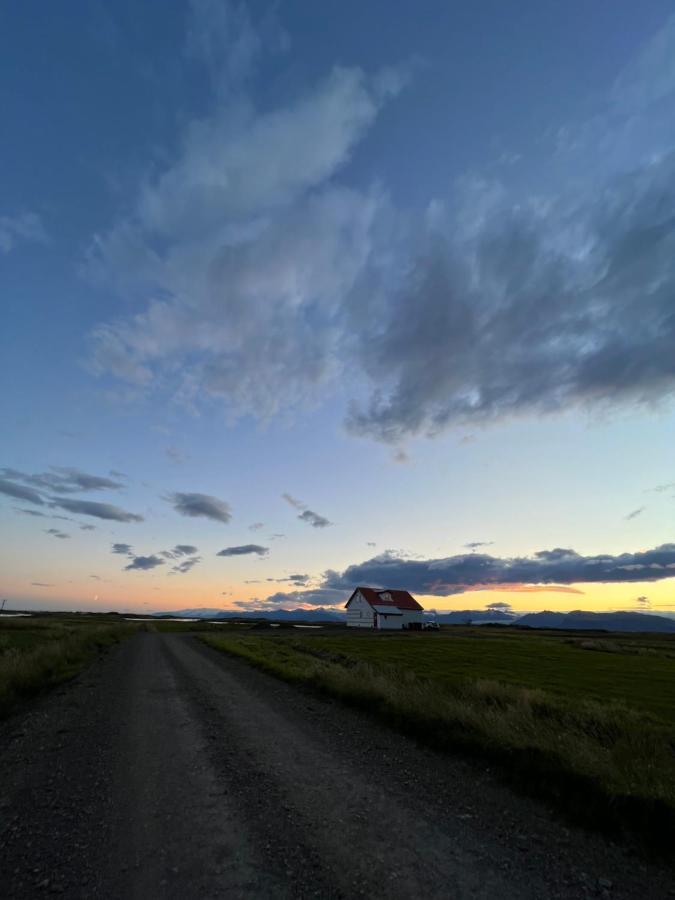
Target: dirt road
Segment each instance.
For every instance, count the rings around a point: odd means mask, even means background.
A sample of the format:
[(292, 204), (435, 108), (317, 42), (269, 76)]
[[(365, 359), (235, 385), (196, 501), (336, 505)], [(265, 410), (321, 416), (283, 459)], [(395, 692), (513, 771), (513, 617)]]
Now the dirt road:
[(481, 767), (433, 753), (358, 714), (272, 679), (241, 662), (221, 656), (189, 636), (141, 633), (109, 653), (73, 682), (0, 726), (0, 896), (14, 898), (61, 894), (69, 898), (350, 897), (541, 898), (601, 896), (643, 899), (675, 896), (675, 878), (597, 837), (566, 827), (540, 805), (516, 796)]

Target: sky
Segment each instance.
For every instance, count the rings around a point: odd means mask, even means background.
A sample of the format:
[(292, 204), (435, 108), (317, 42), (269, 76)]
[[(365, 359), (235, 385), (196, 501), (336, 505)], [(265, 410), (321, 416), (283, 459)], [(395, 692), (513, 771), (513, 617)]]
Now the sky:
[(473, 609), (506, 602), (516, 609), (675, 611), (675, 21), (671, 2), (625, 0), (488, 2), (236, 3), (223, 0), (72, 2), (65, 8), (28, 0), (0, 11), (0, 98), (3, 126), (0, 214), (1, 377), (0, 508), (0, 594), (11, 608), (118, 610), (341, 608), (356, 584), (409, 589), (428, 609)]

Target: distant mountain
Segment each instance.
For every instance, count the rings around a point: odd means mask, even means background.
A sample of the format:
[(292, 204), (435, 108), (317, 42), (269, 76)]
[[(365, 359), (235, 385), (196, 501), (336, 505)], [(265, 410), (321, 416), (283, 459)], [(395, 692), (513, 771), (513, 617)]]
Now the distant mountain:
[(462, 610), (436, 614), (426, 614), (431, 617), (432, 621), (436, 621), (440, 624), (492, 624), (496, 623), (501, 624), (511, 624), (515, 622), (517, 618), (514, 614), (497, 610)]
[(211, 608), (198, 608), (156, 613), (152, 614), (156, 617), (183, 618), (197, 618), (221, 620), (226, 619), (249, 620), (264, 619), (273, 621), (310, 622), (333, 624), (346, 622), (345, 614), (334, 610), (321, 607), (311, 609), (304, 609), (298, 608), (293, 610), (279, 609), (266, 609), (247, 611), (236, 611)]
[(519, 618), (514, 624), (536, 628), (545, 628), (646, 632), (675, 632), (675, 620), (663, 616), (630, 612), (595, 613), (587, 611), (578, 610), (567, 613), (548, 611), (527, 614)]

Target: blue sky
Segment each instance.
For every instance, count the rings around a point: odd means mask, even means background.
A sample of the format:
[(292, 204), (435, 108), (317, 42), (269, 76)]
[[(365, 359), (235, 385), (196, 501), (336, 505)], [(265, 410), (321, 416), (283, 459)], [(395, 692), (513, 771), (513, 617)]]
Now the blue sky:
[[(447, 3), (240, 4), (202, 0), (190, 3), (71, 3), (65, 11), (29, 1), (3, 10), (0, 34), (4, 188), (0, 208), (0, 277), (5, 325), (1, 335), (4, 427), (0, 500), (6, 597), (20, 606), (118, 608), (339, 604), (355, 578), (396, 581), (439, 607), (480, 607), (506, 592), (516, 608), (661, 608), (675, 603), (668, 566), (675, 568), (672, 392), (675, 384), (675, 20), (669, 3)], [(563, 570), (541, 554), (565, 548)]]

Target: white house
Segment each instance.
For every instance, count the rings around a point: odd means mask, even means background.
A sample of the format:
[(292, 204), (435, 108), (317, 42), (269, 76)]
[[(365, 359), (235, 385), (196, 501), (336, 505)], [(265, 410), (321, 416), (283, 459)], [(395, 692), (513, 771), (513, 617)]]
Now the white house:
[(347, 614), (347, 625), (352, 627), (373, 628), (380, 630), (404, 630), (421, 628), (423, 620), (423, 607), (405, 590), (377, 590), (366, 587), (357, 587), (346, 604)]

